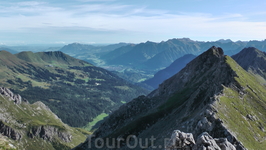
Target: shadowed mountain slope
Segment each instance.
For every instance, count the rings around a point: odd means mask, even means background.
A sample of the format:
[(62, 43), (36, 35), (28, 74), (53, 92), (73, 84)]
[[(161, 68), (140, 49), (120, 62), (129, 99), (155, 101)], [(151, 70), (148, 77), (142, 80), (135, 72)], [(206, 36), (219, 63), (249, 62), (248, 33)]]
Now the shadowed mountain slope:
[(154, 77), (143, 82), (144, 83), (148, 85), (153, 87), (154, 89), (158, 88), (159, 84), (160, 84), (165, 80), (169, 78), (180, 71), (182, 69), (186, 66), (187, 62), (188, 63), (196, 57), (196, 56), (191, 54), (187, 54), (180, 58), (179, 58), (172, 63), (171, 65), (164, 69), (157, 72), (154, 76)]
[[(188, 133), (192, 133), (195, 137), (199, 136), (202, 132), (208, 132), (213, 138), (226, 138), (237, 149), (263, 149), (266, 145), (265, 139), (266, 135), (264, 131), (266, 124), (266, 90), (264, 85), (258, 82), (254, 76), (247, 72), (230, 57), (225, 55), (222, 48), (212, 47), (187, 64), (186, 67), (170, 78), (165, 81), (155, 90), (148, 95), (139, 97), (122, 106), (105, 120), (95, 133), (95, 137), (86, 141), (75, 149), (81, 150), (88, 149), (88, 147), (94, 144), (95, 138), (105, 138), (126, 139), (131, 135), (135, 135), (138, 139), (153, 138), (157, 139), (153, 142), (153, 146), (164, 146), (164, 139), (170, 136), (173, 130), (179, 130)], [(116, 144), (120, 143), (121, 149), (128, 149), (128, 145), (124, 140), (116, 141)], [(149, 143), (145, 148), (137, 144), (136, 149), (154, 149)]]
[(253, 47), (249, 47), (242, 50), (242, 51), (237, 54), (232, 56), (232, 57), (240, 66), (246, 70), (251, 72), (255, 74), (259, 74), (261, 76), (265, 79), (266, 79), (266, 53), (261, 51), (256, 48)]

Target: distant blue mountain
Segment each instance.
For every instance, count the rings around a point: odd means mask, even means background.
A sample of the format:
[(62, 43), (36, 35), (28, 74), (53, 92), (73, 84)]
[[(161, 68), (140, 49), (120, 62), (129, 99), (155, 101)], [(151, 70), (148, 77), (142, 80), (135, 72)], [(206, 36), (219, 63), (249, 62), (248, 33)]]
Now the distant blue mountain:
[(126, 45), (114, 50), (100, 56), (100, 59), (104, 60), (107, 65), (121, 65), (125, 66), (132, 67), (142, 70), (157, 71), (170, 65), (172, 62), (186, 54), (198, 55), (210, 47), (214, 46), (223, 48), (225, 54), (230, 56), (240, 52), (243, 48), (252, 46), (257, 48), (263, 51), (266, 51), (266, 40), (262, 41), (250, 41), (246, 42), (244, 41), (240, 41), (234, 42), (229, 39), (225, 40), (222, 39), (217, 41), (208, 42), (198, 41), (194, 41), (188, 38), (182, 38), (180, 39), (172, 39), (158, 43), (152, 42), (149, 41), (145, 43)]
[(0, 47), (0, 51), (4, 50), (9, 52), (13, 54), (19, 53), (18, 52), (12, 49), (5, 47)]

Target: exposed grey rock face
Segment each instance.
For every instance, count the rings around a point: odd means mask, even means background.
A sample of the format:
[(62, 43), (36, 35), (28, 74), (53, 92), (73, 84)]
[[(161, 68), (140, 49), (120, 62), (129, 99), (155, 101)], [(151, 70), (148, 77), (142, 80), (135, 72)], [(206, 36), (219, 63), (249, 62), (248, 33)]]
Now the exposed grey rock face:
[(221, 149), (222, 150), (236, 150), (236, 147), (231, 144), (226, 138), (220, 138), (218, 139), (214, 139), (217, 144)]
[(59, 137), (61, 139), (66, 142), (70, 142), (72, 138), (72, 135), (66, 132), (62, 132), (58, 130), (59, 129), (51, 126), (40, 126), (38, 127), (33, 127), (29, 133), (28, 132), (29, 137), (34, 138), (35, 136), (39, 136), (41, 138), (45, 140), (52, 141), (53, 141), (55, 137)]
[[(202, 150), (200, 149), (205, 150), (203, 149), (210, 150), (221, 150), (221, 149), (217, 144), (215, 140), (206, 132), (202, 133), (197, 139), (197, 142), (195, 148), (194, 146), (193, 150)], [(233, 150), (232, 148), (231, 150)]]
[[(22, 100), (22, 98), (19, 94), (15, 94), (9, 89), (4, 87), (0, 87), (0, 94), (4, 96), (7, 96), (10, 100), (14, 101), (15, 104), (21, 104)], [(23, 101), (28, 102), (26, 100)]]
[[(23, 100), (22, 96), (14, 94), (11, 90), (7, 89), (9, 88), (0, 87), (0, 119), (0, 134), (7, 138), (14, 140), (14, 143), (19, 143), (15, 146), (18, 146), (20, 150), (25, 147), (28, 143), (32, 144), (31, 141), (35, 141), (35, 139), (44, 139), (35, 144), (39, 146), (44, 144), (43, 143), (51, 144), (51, 146), (54, 142), (59, 143), (67, 143), (72, 142), (72, 132), (73, 130), (66, 125), (62, 123), (62, 121), (53, 113), (51, 111), (46, 105), (41, 102), (36, 102), (33, 104), (28, 104), (28, 102)], [(38, 117), (42, 117), (39, 121)]]
[[(1, 113), (0, 120), (1, 118), (0, 123), (0, 133), (3, 135), (13, 139), (14, 140), (20, 140), (22, 136), (21, 133), (20, 133), (12, 128), (5, 124), (4, 123), (2, 120), (3, 118), (5, 121), (6, 116), (2, 114)], [(5, 96), (8, 97), (9, 100), (14, 101), (15, 104), (21, 104), (22, 100), (21, 96), (17, 94), (15, 94), (10, 90), (9, 89), (4, 87), (0, 87), (0, 92), (1, 96)]]
[(199, 129), (207, 131), (212, 131), (212, 129), (213, 127), (211, 122), (205, 117), (203, 117), (198, 123), (196, 129)]
[[(154, 91), (150, 94), (149, 93), (148, 97), (163, 96), (167, 96), (171, 95), (177, 91), (182, 89), (187, 86), (188, 82), (189, 84), (193, 78), (197, 77), (195, 84), (198, 82), (202, 81), (203, 75), (207, 75), (208, 74), (214, 77), (214, 79), (208, 79), (203, 83), (201, 87), (198, 88), (196, 92), (198, 93), (206, 88), (207, 86), (211, 85), (216, 88), (214, 92), (216, 93), (223, 87), (221, 87), (219, 82), (223, 82), (224, 85), (228, 84), (232, 81), (229, 80), (236, 74), (232, 71), (227, 71), (229, 70), (225, 63), (224, 54), (222, 48), (212, 47), (207, 51), (193, 60), (184, 68), (178, 73), (170, 78), (159, 85), (159, 88)], [(225, 82), (222, 81), (227, 81)]]
[(1, 121), (0, 122), (0, 133), (3, 135), (13, 139), (13, 140), (17, 140), (21, 139), (22, 136), (21, 135), (19, 132), (6, 125)]
[(179, 149), (186, 150), (236, 150), (235, 146), (234, 146), (225, 138), (214, 139), (214, 138), (210, 136), (207, 132), (203, 132), (202, 134), (198, 136), (196, 143), (195, 142), (192, 133), (185, 133), (178, 130), (174, 130), (176, 131), (173, 131), (171, 138), (165, 149), (166, 150), (175, 150)]
[(174, 130), (176, 131), (173, 131), (171, 138), (169, 142), (166, 146), (166, 149), (164, 150), (170, 150), (178, 148), (189, 149), (191, 149), (195, 144), (195, 143), (192, 133), (185, 133), (178, 130)]

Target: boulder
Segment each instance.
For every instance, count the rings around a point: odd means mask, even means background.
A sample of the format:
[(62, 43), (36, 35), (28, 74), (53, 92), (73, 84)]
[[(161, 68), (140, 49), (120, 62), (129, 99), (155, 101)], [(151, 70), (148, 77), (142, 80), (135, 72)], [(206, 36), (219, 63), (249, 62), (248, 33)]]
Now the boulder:
[(65, 142), (71, 142), (72, 138), (72, 135), (67, 132), (61, 131), (59, 129), (52, 126), (40, 126), (36, 127), (32, 127), (29, 133), (28, 134), (29, 137), (32, 138), (36, 137), (37, 136), (45, 140), (49, 141), (53, 141), (55, 137), (57, 137), (64, 141)]
[(225, 138), (217, 138), (219, 139), (216, 138), (214, 139), (217, 144), (221, 149), (222, 150), (236, 150), (236, 148)]
[(236, 147), (232, 144), (225, 138), (215, 138), (215, 139), (206, 132), (204, 132), (198, 136), (196, 143), (195, 142), (192, 133), (185, 133), (178, 130), (174, 130), (171, 136), (171, 138), (169, 142), (167, 144), (165, 148), (165, 150), (176, 150), (180, 149), (185, 150), (236, 150)]
[(206, 132), (203, 132), (202, 134), (198, 136), (196, 144), (193, 148), (193, 150), (221, 150), (221, 149), (217, 144), (215, 140)]
[(186, 149), (191, 149), (195, 144), (195, 143), (192, 133), (185, 133), (178, 130), (174, 130), (173, 132), (170, 140), (166, 146), (166, 150), (171, 150), (179, 148)]

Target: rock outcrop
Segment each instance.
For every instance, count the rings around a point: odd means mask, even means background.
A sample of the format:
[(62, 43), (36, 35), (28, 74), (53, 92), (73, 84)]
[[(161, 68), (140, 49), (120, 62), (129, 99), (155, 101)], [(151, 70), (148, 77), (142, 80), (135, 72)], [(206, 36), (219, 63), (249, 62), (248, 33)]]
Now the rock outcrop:
[[(22, 136), (21, 133), (20, 133), (14, 129), (7, 125), (1, 120), (0, 121), (0, 132), (1, 134), (10, 138), (14, 140), (20, 140)], [(10, 90), (9, 89), (4, 87), (0, 87), (0, 92), (1, 96), (5, 96), (6, 97), (11, 101), (12, 101), (16, 104), (21, 104), (22, 100), (21, 96), (19, 94), (15, 94)], [(0, 119), (2, 119), (3, 116), (1, 115)]]
[(193, 150), (199, 150), (203, 149), (210, 150), (236, 150), (235, 146), (234, 146), (229, 142), (228, 141), (226, 138), (215, 138), (215, 139), (212, 137), (206, 132), (205, 132), (201, 134), (197, 139), (196, 145), (193, 148)]
[(59, 130), (59, 129), (52, 126), (40, 126), (36, 127), (33, 127), (31, 128), (29, 133), (28, 134), (29, 137), (32, 138), (37, 137), (37, 136), (45, 140), (52, 142), (55, 138), (56, 137), (60, 138), (61, 139), (65, 142), (71, 142), (72, 138), (72, 135), (66, 132), (60, 131)]
[(165, 150), (174, 150), (178, 149), (187, 150), (236, 150), (236, 147), (229, 142), (228, 141), (226, 138), (214, 138), (210, 136), (207, 132), (204, 132), (200, 135), (198, 137), (196, 143), (194, 140), (192, 133), (185, 133), (178, 130), (174, 130), (176, 131), (173, 131), (171, 138), (169, 142), (166, 146)]
[[(37, 126), (31, 128), (28, 134), (28, 136), (32, 138), (38, 136), (44, 140), (53, 141), (55, 137), (57, 137), (61, 139), (65, 142), (70, 142), (72, 138), (72, 135), (66, 132), (60, 131), (59, 130), (57, 127), (49, 126)], [(22, 135), (19, 132), (12, 128), (8, 126), (2, 121), (0, 120), (0, 133), (8, 137), (14, 139), (12, 140), (17, 140), (21, 139)], [(22, 98), (19, 94), (15, 94), (9, 89), (4, 87), (0, 87), (0, 94), (3, 96), (7, 97), (9, 100), (15, 102), (13, 103), (19, 105), (23, 102), (29, 103), (26, 101), (28, 100), (22, 100)], [(51, 110), (46, 105), (39, 101), (34, 104), (37, 106), (37, 110), (43, 110), (51, 112)], [(55, 118), (61, 121), (55, 114), (51, 113), (53, 116)], [(9, 121), (5, 119), (4, 118), (0, 117), (0, 119), (3, 119), (6, 121)], [(5, 117), (9, 116), (6, 113)], [(13, 123), (15, 125), (14, 120)]]
[(21, 150), (36, 150), (36, 148), (44, 147), (50, 150), (69, 149), (78, 144), (76, 141), (72, 140), (72, 136), (76, 138), (85, 139), (86, 137), (83, 132), (79, 131), (78, 129), (72, 128), (62, 122), (46, 105), (39, 101), (32, 104), (30, 104), (19, 95), (15, 94), (9, 89), (4, 87), (0, 87), (0, 135), (2, 135), (6, 138), (11, 140), (15, 147)]
[(164, 150), (171, 150), (179, 148), (186, 149), (190, 149), (196, 144), (193, 137), (192, 133), (185, 133), (178, 130), (177, 130), (173, 131), (173, 132), (170, 140), (166, 146), (166, 149)]
[(20, 140), (22, 136), (19, 132), (10, 127), (6, 125), (0, 120), (0, 132), (1, 134), (10, 138), (14, 140)]
[[(218, 139), (214, 139), (217, 144), (221, 149), (222, 150), (236, 150), (236, 147), (231, 144), (226, 138), (220, 138)], [(245, 149), (243, 146), (242, 149)]]
[(4, 87), (0, 87), (0, 94), (9, 98), (9, 100), (14, 101), (15, 104), (20, 104), (23, 102), (21, 101), (27, 102), (27, 100), (26, 99), (22, 99), (22, 98), (19, 94), (15, 94), (9, 89)]

